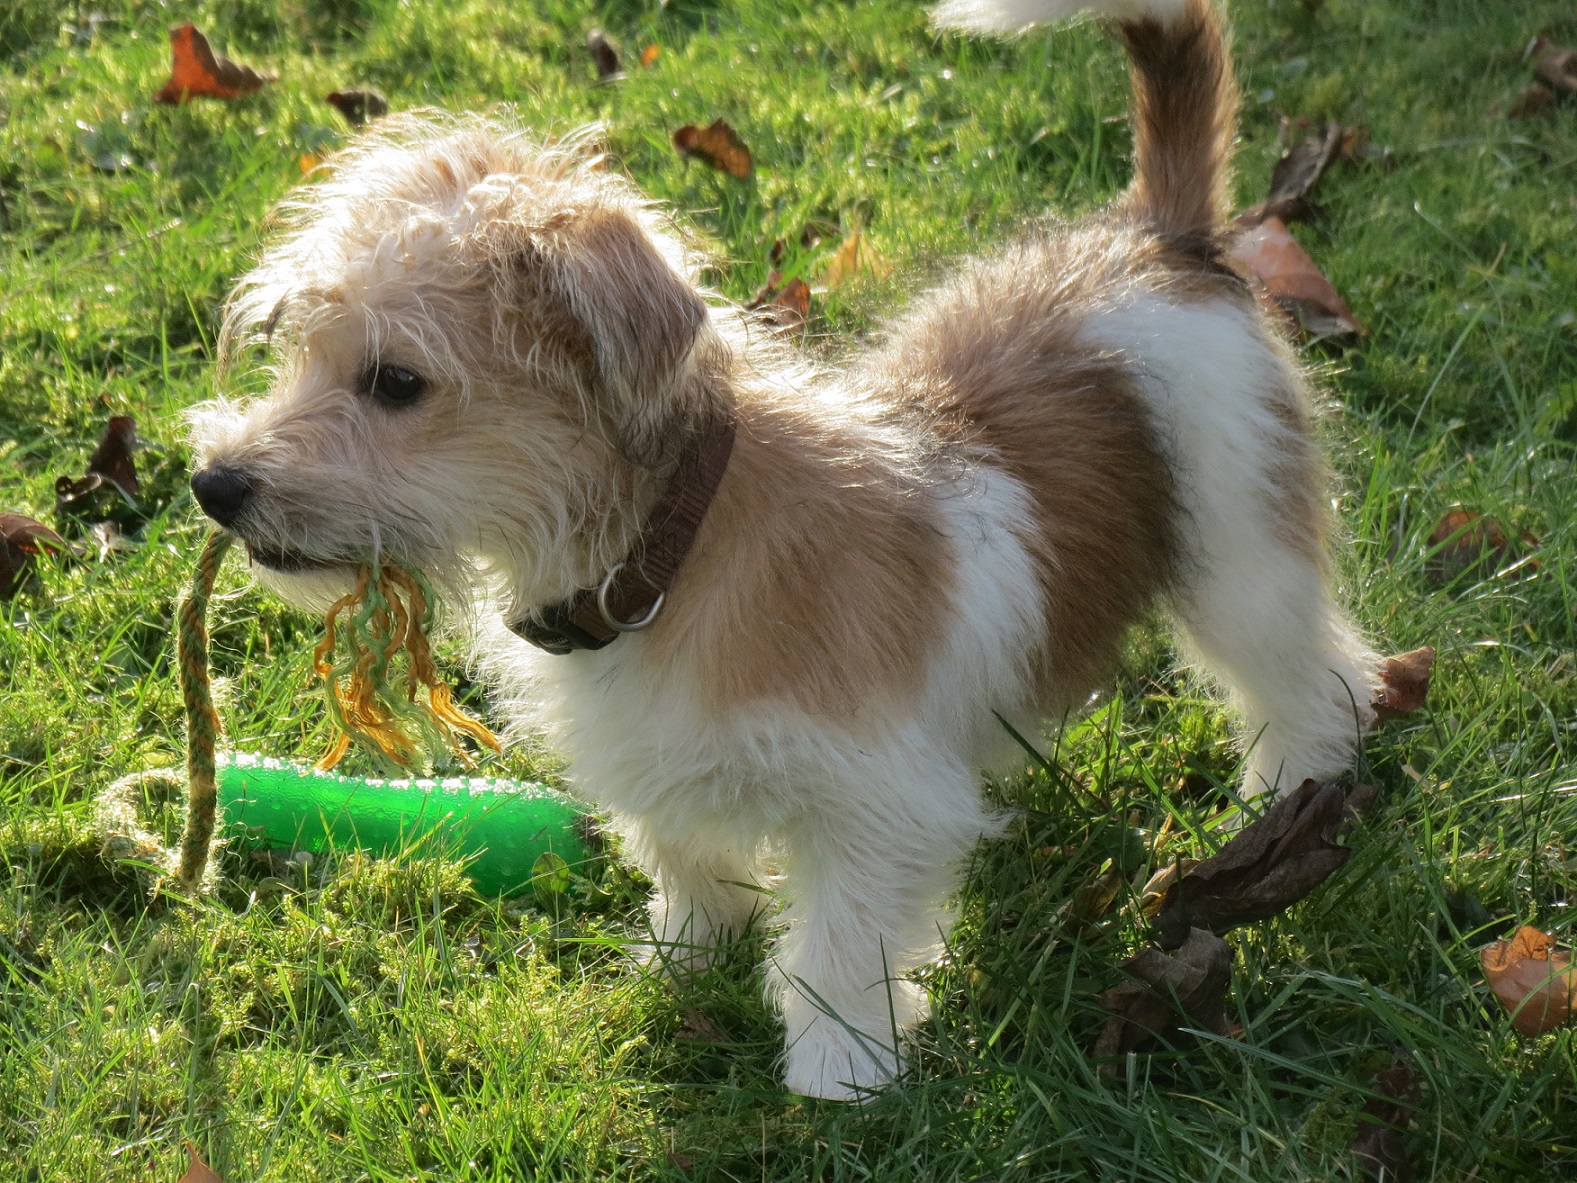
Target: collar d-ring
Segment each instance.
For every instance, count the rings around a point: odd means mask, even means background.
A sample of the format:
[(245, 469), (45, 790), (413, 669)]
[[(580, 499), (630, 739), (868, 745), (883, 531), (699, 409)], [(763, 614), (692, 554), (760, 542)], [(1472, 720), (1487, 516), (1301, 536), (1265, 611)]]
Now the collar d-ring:
[(656, 599), (642, 618), (635, 621), (622, 621), (615, 617), (609, 605), (610, 590), (616, 578), (626, 564), (621, 562), (614, 565), (601, 582), (596, 592), (596, 602), (599, 614), (603, 622), (610, 628), (620, 633), (636, 632), (649, 626), (656, 618), (665, 601), (666, 592), (660, 592)]

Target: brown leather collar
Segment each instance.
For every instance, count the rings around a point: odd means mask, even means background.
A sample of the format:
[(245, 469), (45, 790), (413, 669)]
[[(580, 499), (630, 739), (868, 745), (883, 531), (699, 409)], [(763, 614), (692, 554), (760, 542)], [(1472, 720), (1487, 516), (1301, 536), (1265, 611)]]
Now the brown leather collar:
[(551, 654), (565, 655), (578, 650), (599, 650), (625, 632), (639, 631), (655, 620), (674, 578), (690, 550), (730, 459), (736, 428), (731, 416), (715, 421), (699, 433), (694, 445), (683, 454), (673, 475), (649, 513), (636, 540), (624, 560), (613, 567), (596, 588), (583, 589), (570, 598), (538, 610), (508, 625), (512, 632)]

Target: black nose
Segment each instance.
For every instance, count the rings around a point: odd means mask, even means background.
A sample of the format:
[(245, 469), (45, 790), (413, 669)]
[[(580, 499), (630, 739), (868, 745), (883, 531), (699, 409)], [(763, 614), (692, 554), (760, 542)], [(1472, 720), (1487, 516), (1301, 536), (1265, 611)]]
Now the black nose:
[(242, 512), (253, 492), (253, 486), (248, 476), (240, 470), (219, 466), (211, 466), (193, 473), (190, 484), (195, 497), (206, 514), (221, 526), (230, 526)]

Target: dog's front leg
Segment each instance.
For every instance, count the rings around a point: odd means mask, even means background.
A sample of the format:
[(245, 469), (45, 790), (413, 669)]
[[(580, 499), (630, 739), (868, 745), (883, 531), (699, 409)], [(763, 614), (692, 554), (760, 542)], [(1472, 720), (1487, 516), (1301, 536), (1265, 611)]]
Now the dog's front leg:
[(646, 961), (678, 978), (704, 970), (712, 961), (718, 946), (743, 933), (757, 913), (764, 910), (769, 899), (758, 884), (761, 876), (757, 854), (729, 836), (697, 828), (680, 833), (647, 819), (626, 828), (627, 851), (656, 885), (649, 906), (653, 943), (639, 951)]
[(960, 864), (989, 824), (973, 777), (961, 768), (945, 771), (945, 758), (923, 769), (910, 753), (903, 753), (879, 776), (842, 796), (837, 808), (804, 820), (790, 832), (786, 882), (788, 928), (777, 947), (771, 965), (772, 984), (786, 1025), (785, 1083), (792, 1092), (829, 1099), (851, 1099), (862, 1089), (888, 1084), (902, 1067), (904, 1035), (924, 1017), (929, 1007), (923, 989), (903, 976), (935, 954), (952, 921), (942, 906), (953, 888)]

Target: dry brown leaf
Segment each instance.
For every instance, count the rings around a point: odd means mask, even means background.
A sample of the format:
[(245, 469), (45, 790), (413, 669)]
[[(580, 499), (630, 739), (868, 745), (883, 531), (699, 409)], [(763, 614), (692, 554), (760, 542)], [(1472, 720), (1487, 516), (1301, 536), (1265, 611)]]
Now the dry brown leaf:
[(719, 118), (705, 128), (685, 125), (673, 133), (673, 142), (680, 155), (686, 159), (695, 158), (740, 180), (748, 179), (753, 174), (753, 161), (750, 151), (738, 134), (725, 120)]
[(204, 1162), (191, 1142), (187, 1142), (186, 1146), (189, 1156), (189, 1165), (187, 1170), (183, 1175), (178, 1183), (224, 1183), (222, 1177)]
[(1231, 980), (1232, 949), (1226, 942), (1204, 929), (1192, 929), (1173, 955), (1151, 946), (1123, 963), (1122, 970), (1138, 980), (1121, 984), (1105, 992), (1101, 1000), (1111, 1015), (1095, 1047), (1096, 1057), (1109, 1058), (1152, 1047), (1158, 1041), (1172, 1041), (1185, 1026), (1223, 1035), (1238, 1034), (1224, 1013), (1225, 996)]
[(1377, 1095), (1368, 1099), (1357, 1124), (1357, 1131), (1349, 1146), (1359, 1168), (1369, 1175), (1390, 1183), (1404, 1183), (1411, 1178), (1411, 1165), (1405, 1154), (1404, 1130), (1419, 1099), (1419, 1088), (1409, 1059), (1399, 1054), (1391, 1067), (1377, 1074), (1372, 1082)]
[(1272, 215), (1247, 228), (1232, 248), (1227, 260), (1239, 273), (1260, 284), (1264, 295), (1312, 336), (1319, 338), (1335, 338), (1368, 333), (1281, 220)]
[(697, 1008), (686, 1008), (682, 1024), (676, 1034), (677, 1038), (695, 1040), (717, 1044), (728, 1043), (728, 1037), (710, 1018)]
[(136, 441), (135, 419), (128, 415), (110, 417), (87, 465), (87, 473), (98, 475), (113, 482), (130, 496), (139, 492), (140, 484), (136, 475), (132, 454)]
[(31, 518), (22, 515), (5, 513), (0, 515), (0, 600), (10, 599), (26, 584), (31, 576), (33, 559), (38, 555), (68, 550), (68, 545), (54, 530)]
[(1556, 97), (1555, 92), (1549, 87), (1541, 83), (1532, 83), (1522, 89), (1507, 106), (1504, 113), (1506, 118), (1528, 118), (1548, 110), (1554, 102)]
[(1556, 946), (1551, 937), (1533, 926), (1523, 926), (1508, 940), (1498, 940), (1481, 950), (1480, 956), (1486, 979), (1492, 990), (1512, 1017), (1513, 1026), (1524, 1035), (1537, 1036), (1553, 1030), (1572, 1019), (1577, 1006), (1577, 972), (1573, 968), (1573, 954)]
[(644, 48), (640, 56), (640, 62), (643, 68), (650, 68), (658, 59), (660, 55), (660, 49), (658, 45), (654, 43), (649, 45)]
[(1142, 916), (1153, 919), (1165, 901), (1167, 894), (1180, 875), (1185, 874), (1202, 860), (1184, 857), (1160, 867), (1145, 883), (1139, 891), (1139, 905)]
[(1167, 889), (1156, 919), (1162, 947), (1177, 948), (1193, 930), (1202, 928), (1221, 934), (1237, 926), (1276, 915), (1306, 896), (1348, 860), (1351, 851), (1333, 842), (1342, 820), (1345, 797), (1340, 788), (1308, 780), (1273, 804), (1260, 818), (1243, 829), (1216, 854), (1192, 867)]
[[(1522, 548), (1513, 542), (1507, 531), (1498, 520), (1474, 509), (1458, 506), (1443, 515), (1430, 534), (1428, 541), (1431, 551), (1425, 565), (1425, 576), (1437, 584), (1450, 583), (1465, 575), (1483, 578), (1512, 566)], [(1530, 549), (1537, 549), (1540, 543), (1537, 537), (1525, 530), (1518, 530), (1519, 541)], [(1537, 559), (1529, 559), (1518, 567), (1531, 573), (1537, 571), (1540, 565)]]
[(1307, 195), (1343, 144), (1343, 129), (1339, 123), (1331, 121), (1320, 132), (1285, 152), (1274, 167), (1267, 200), (1244, 212), (1237, 220), (1240, 227), (1251, 228), (1259, 225), (1269, 217), (1276, 217), (1285, 222), (1309, 218), (1310, 210)]
[(1394, 153), (1388, 148), (1372, 143), (1368, 129), (1361, 125), (1353, 125), (1343, 130), (1339, 151), (1340, 157), (1354, 164), (1378, 164), (1388, 169), (1394, 168), (1397, 163)]
[(802, 278), (795, 277), (785, 282), (779, 271), (771, 270), (766, 283), (746, 306), (747, 310), (756, 311), (785, 332), (802, 329), (808, 319), (811, 294), (810, 288)]
[(171, 77), (154, 97), (155, 102), (171, 104), (185, 103), (195, 96), (232, 99), (257, 90), (274, 78), (215, 54), (205, 36), (189, 22), (172, 29), (170, 33), (173, 60)]
[(856, 226), (837, 247), (828, 263), (823, 282), (826, 289), (831, 290), (859, 276), (869, 275), (879, 279), (887, 277), (891, 269), (882, 257), (865, 241), (862, 227)]
[[(838, 232), (836, 225), (816, 220), (811, 220), (804, 224), (795, 239), (801, 251), (810, 251)], [(783, 239), (775, 239), (769, 250), (769, 262), (774, 269), (780, 266), (788, 252), (788, 242)]]
[(55, 482), (57, 512), (68, 517), (101, 520), (118, 514), (140, 489), (132, 456), (136, 440), (135, 421), (132, 416), (112, 416), (108, 422), (88, 462), (85, 477), (75, 479), (62, 475)]
[(1367, 160), (1374, 149), (1371, 143), (1369, 130), (1361, 125), (1354, 125), (1342, 131), (1339, 147), (1339, 153), (1344, 159), (1354, 163), (1361, 163)]
[(1540, 36), (1533, 39), (1526, 48), (1524, 56), (1529, 59), (1534, 74), (1556, 91), (1569, 94), (1577, 93), (1577, 51), (1559, 46)]
[(331, 92), (325, 96), (325, 101), (334, 106), (352, 127), (359, 128), (371, 119), (387, 115), (389, 108), (387, 99), (377, 91), (370, 88)]
[(1433, 647), (1425, 646), (1400, 655), (1385, 658), (1380, 671), (1381, 686), (1371, 705), (1376, 710), (1376, 724), (1404, 715), (1419, 711), (1425, 706), (1436, 652)]
[(599, 82), (622, 77), (622, 68), (620, 58), (616, 48), (608, 39), (600, 28), (593, 28), (587, 35), (587, 45), (596, 66)]
[(1362, 818), (1371, 813), (1378, 803), (1380, 792), (1378, 786), (1365, 783), (1358, 783), (1347, 794), (1344, 806), (1345, 817)]
[(104, 561), (114, 553), (135, 551), (140, 548), (141, 542), (127, 537), (112, 520), (91, 523), (87, 532), (87, 539), (95, 549), (99, 560)]

